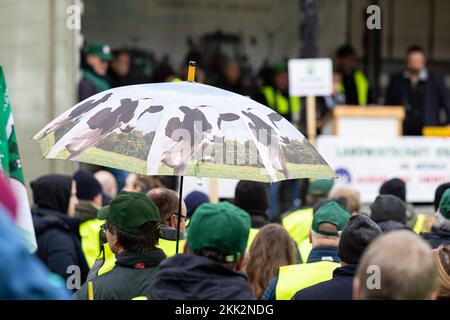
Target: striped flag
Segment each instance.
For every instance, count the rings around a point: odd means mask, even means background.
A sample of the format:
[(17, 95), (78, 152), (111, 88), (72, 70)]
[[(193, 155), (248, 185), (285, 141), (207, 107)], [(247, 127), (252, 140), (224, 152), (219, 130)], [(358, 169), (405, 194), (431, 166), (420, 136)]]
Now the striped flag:
[(0, 170), (7, 176), (17, 200), (17, 211), (16, 222), (20, 235), (25, 242), (29, 249), (30, 253), (36, 252), (37, 246), (30, 208), (19, 152), (16, 137), (12, 112), (6, 86), (6, 83), (2, 67), (0, 65), (0, 164), (1, 162)]

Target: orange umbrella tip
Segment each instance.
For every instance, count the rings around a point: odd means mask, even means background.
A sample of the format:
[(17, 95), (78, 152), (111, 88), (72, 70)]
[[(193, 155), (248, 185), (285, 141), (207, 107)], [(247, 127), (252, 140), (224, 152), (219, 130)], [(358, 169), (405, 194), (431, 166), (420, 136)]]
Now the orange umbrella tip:
[(188, 79), (186, 79), (190, 82), (194, 82), (195, 78), (195, 71), (196, 63), (195, 61), (191, 61), (189, 62), (188, 75)]

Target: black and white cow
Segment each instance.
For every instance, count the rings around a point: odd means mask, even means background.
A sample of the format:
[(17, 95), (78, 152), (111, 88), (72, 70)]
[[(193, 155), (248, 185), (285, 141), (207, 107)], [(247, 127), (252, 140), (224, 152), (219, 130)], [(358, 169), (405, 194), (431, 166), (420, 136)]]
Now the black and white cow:
[(57, 130), (67, 124), (71, 122), (76, 122), (86, 113), (90, 111), (102, 103), (106, 102), (112, 95), (112, 93), (108, 93), (98, 99), (91, 99), (79, 105), (73, 109), (70, 113), (62, 115), (51, 122), (45, 127), (37, 134), (37, 138), (40, 139)]
[(277, 171), (283, 173), (286, 179), (289, 179), (289, 173), (282, 148), (282, 145), (289, 143), (289, 139), (285, 136), (283, 136), (277, 125), (277, 122), (286, 121), (282, 116), (275, 112), (267, 114), (256, 113), (250, 108), (245, 111), (241, 111), (242, 114), (249, 119), (248, 125), (255, 139), (257, 148), (261, 159), (272, 181), (278, 181), (276, 174)]
[(178, 108), (184, 115), (184, 117), (173, 117), (168, 120), (164, 130), (164, 134), (156, 135), (151, 148), (147, 161), (148, 166), (147, 171), (148, 174), (157, 174), (160, 163), (162, 163), (173, 169), (173, 175), (184, 175), (186, 169), (196, 152), (206, 144), (211, 144), (222, 139), (224, 135), (221, 129), (222, 122), (228, 122), (235, 121), (240, 119), (240, 115), (233, 113), (218, 113), (213, 107), (205, 105), (194, 107), (181, 106)]
[(93, 146), (102, 139), (112, 132), (117, 129), (124, 133), (129, 133), (135, 128), (139, 119), (146, 113), (157, 113), (163, 110), (163, 106), (157, 105), (148, 105), (142, 100), (150, 100), (147, 98), (137, 100), (127, 99), (120, 99), (120, 104), (117, 108), (109, 107), (104, 108), (95, 114), (85, 122), (81, 122), (56, 143), (48, 154), (49, 159), (57, 156), (62, 150), (66, 149), (69, 153), (68, 159), (77, 160), (83, 152)]

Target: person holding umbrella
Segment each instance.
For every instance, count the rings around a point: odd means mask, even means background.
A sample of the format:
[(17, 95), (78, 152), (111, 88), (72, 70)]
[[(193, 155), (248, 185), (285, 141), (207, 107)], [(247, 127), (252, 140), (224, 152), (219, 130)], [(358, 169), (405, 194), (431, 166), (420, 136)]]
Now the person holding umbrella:
[(106, 219), (104, 230), (111, 251), (115, 254), (116, 264), (112, 270), (95, 278), (91, 282), (87, 282), (75, 293), (75, 297), (81, 300), (89, 299), (89, 283), (92, 283), (94, 300), (129, 300), (137, 296), (141, 296), (152, 284), (158, 265), (166, 257), (163, 251), (156, 247), (159, 237), (159, 224), (160, 218), (159, 209), (144, 193), (122, 192), (108, 205), (99, 210), (99, 218)]

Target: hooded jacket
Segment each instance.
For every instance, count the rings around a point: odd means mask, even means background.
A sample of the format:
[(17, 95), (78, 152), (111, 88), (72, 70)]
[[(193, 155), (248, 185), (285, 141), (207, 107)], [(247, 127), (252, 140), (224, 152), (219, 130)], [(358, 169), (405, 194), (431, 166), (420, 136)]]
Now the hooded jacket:
[(163, 300), (169, 299), (180, 300), (253, 300), (255, 298), (251, 291), (246, 277), (243, 273), (234, 271), (225, 267), (224, 265), (209, 258), (199, 256), (192, 254), (178, 255), (164, 261), (161, 265), (154, 284), (148, 295), (150, 299)]
[(37, 254), (41, 261), (54, 273), (59, 275), (66, 280), (72, 274), (67, 272), (67, 268), (74, 265), (80, 268), (81, 281), (84, 282), (88, 273), (89, 269), (83, 254), (81, 247), (79, 232), (79, 220), (66, 215), (70, 200), (72, 180), (70, 176), (56, 175), (51, 175), (42, 177), (31, 183), (35, 205), (32, 209), (32, 214), (38, 247)]

